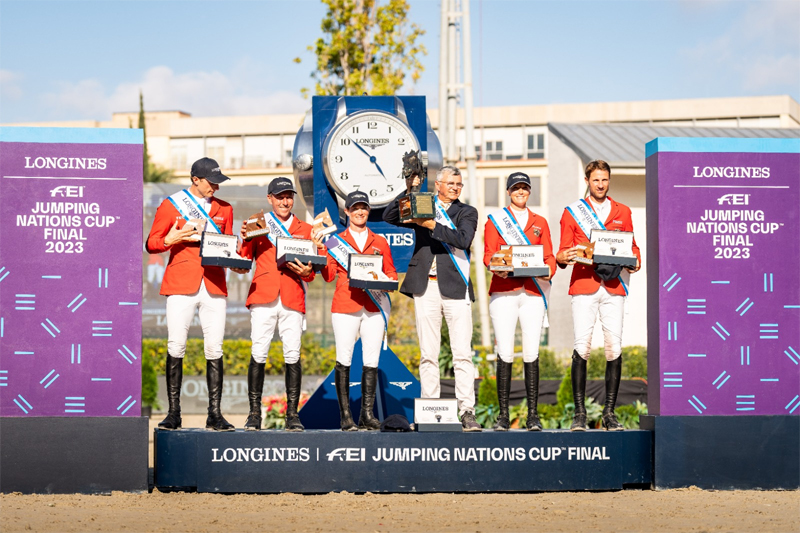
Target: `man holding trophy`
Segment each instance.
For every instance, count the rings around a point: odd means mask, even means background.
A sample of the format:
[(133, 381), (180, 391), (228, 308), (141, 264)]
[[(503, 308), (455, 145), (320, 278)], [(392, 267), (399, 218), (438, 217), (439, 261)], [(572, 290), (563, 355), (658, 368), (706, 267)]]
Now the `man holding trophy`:
[[(396, 286), (397, 274), (393, 263), (390, 246), (384, 237), (376, 234), (367, 228), (367, 222), (370, 211), (369, 197), (365, 192), (355, 191), (346, 196), (345, 213), (349, 220), (349, 227), (326, 241), (328, 256), (327, 264), (322, 274), (326, 282), (338, 278), (331, 306), (331, 319), (336, 345), (335, 384), (339, 406), (342, 431), (379, 430), (381, 425), (373, 411), (376, 394), (378, 365), (382, 345), (385, 341), (391, 307), (388, 295), (378, 287)], [(358, 426), (353, 420), (350, 409), (349, 400), (350, 367), (355, 344), (360, 335), (362, 341), (363, 365), (361, 381), (362, 400)], [(355, 271), (360, 268), (367, 276), (358, 276)]]
[(315, 275), (311, 261), (303, 262), (296, 258), (282, 263), (286, 250), (308, 247), (313, 254), (316, 247), (322, 247), (321, 241), (311, 241), (312, 226), (292, 214), (296, 192), (292, 181), (285, 177), (272, 179), (268, 187), (268, 199), (273, 212), (253, 217), (255, 228), (261, 229), (264, 224), (258, 224), (263, 220), (266, 226), (262, 231), (248, 231), (248, 219), (243, 222), (240, 232), (243, 240), (241, 255), (255, 259), (256, 267), (246, 303), (251, 313), (252, 352), (248, 370), (248, 391), (250, 411), (245, 424), (245, 430), (261, 430), (261, 405), (266, 360), (276, 326), (283, 345), (287, 405), (285, 430), (290, 431), (304, 431), (298, 412), (302, 375), (300, 356), (301, 338), (305, 325), (305, 285), (314, 279)]
[(207, 381), (209, 400), (206, 428), (218, 431), (233, 431), (233, 426), (221, 415), (220, 406), (223, 382), (222, 344), (225, 330), (227, 288), (224, 269), (219, 266), (201, 265), (200, 246), (200, 235), (203, 231), (228, 235), (232, 233), (233, 210), (231, 205), (214, 196), (220, 184), (230, 178), (222, 174), (216, 160), (203, 158), (193, 164), (191, 170), (191, 187), (178, 192), (164, 200), (157, 210), (152, 227), (146, 242), (146, 250), (153, 255), (170, 251), (169, 260), (163, 277), (160, 294), (167, 296), (166, 313), (168, 332), (168, 351), (166, 367), (167, 392), (169, 408), (166, 418), (157, 426), (161, 429), (172, 430), (181, 428), (180, 396), (183, 371), (182, 367), (188, 333), (196, 309), (203, 330), (205, 355), (207, 362)]
[[(440, 394), (439, 355), (441, 340), (441, 322), (444, 315), (449, 330), (454, 366), (456, 394), (463, 431), (482, 431), (474, 415), (474, 365), (472, 359), (472, 303), (474, 296), (470, 275), (469, 250), (477, 228), (478, 214), (476, 209), (459, 201), (463, 185), (460, 170), (453, 166), (444, 166), (436, 175), (436, 193), (432, 218), (407, 218), (400, 204), (409, 205), (406, 196), (421, 184), (425, 168), (418, 164), (416, 168), (405, 166), (407, 191), (387, 207), (383, 215), (384, 221), (399, 226), (410, 224), (415, 234), (415, 248), (400, 292), (414, 298), (417, 330), (421, 349), (420, 368), (421, 394), (422, 398), (438, 398)], [(419, 216), (421, 209), (415, 209)]]
[[(585, 167), (585, 179), (590, 195), (567, 206), (561, 218), (561, 240), (556, 259), (560, 268), (574, 264), (569, 292), (572, 297), (572, 307), (574, 330), (574, 350), (572, 356), (571, 376), (575, 408), (575, 413), (571, 431), (585, 431), (587, 421), (585, 405), (585, 394), (587, 363), (591, 348), (591, 339), (598, 312), (605, 339), (605, 354), (607, 361), (605, 377), (606, 393), (601, 425), (607, 430), (617, 431), (623, 429), (614, 412), (621, 375), (621, 341), (625, 299), (627, 295), (629, 273), (638, 271), (642, 265), (640, 251), (633, 237), (633, 227), (630, 208), (607, 196), (610, 185), (611, 169), (607, 162), (597, 159)], [(611, 241), (622, 244), (610, 246), (604, 243), (609, 232), (616, 236)], [(587, 254), (587, 249), (594, 251)]]

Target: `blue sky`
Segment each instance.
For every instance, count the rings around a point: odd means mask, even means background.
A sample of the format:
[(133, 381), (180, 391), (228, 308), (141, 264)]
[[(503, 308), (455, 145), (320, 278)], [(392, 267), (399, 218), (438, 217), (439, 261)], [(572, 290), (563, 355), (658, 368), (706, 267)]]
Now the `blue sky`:
[[(305, 50), (320, 34), (319, 25), (325, 8), (318, 0), (226, 1), (5, 1), (0, 2), (0, 122), (88, 119), (108, 120), (112, 112), (137, 110), (139, 88), (143, 90), (147, 110), (181, 109), (195, 116), (239, 115), (301, 112), (311, 104), (299, 96), (301, 87), (312, 87), (313, 56)], [(471, 1), (475, 104), (487, 106), (786, 94), (800, 101), (800, 3), (796, 0), (761, 1), (683, 0), (605, 2), (475, 0)], [(429, 53), (423, 60), (426, 69), (419, 83), (402, 91), (427, 96), (430, 108), (438, 105), (438, 63), (439, 1), (411, 0), (410, 19), (428, 31), (424, 38)], [(299, 56), (305, 61), (298, 65), (291, 60)]]

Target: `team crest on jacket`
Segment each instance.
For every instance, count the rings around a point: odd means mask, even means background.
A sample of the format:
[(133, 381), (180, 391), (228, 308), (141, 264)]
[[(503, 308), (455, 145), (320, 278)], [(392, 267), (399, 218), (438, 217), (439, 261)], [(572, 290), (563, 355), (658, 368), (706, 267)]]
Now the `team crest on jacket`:
[(375, 255), (381, 255), (382, 253), (380, 249), (374, 246), (372, 248), (372, 254)]
[(537, 226), (533, 226), (533, 230), (534, 234), (536, 237), (540, 237), (541, 235), (541, 228), (540, 228)]

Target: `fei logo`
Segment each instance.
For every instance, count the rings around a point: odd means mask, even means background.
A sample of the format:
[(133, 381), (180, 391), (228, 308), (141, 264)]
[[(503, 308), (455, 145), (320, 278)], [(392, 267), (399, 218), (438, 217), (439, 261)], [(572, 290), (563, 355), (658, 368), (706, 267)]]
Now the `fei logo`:
[(365, 448), (337, 448), (327, 454), (327, 460), (330, 462), (337, 458), (339, 461), (358, 462), (365, 462)]
[(749, 205), (749, 194), (726, 194), (717, 199), (719, 205)]
[(84, 186), (70, 186), (62, 185), (50, 190), (51, 197), (61, 196), (62, 197), (83, 197)]

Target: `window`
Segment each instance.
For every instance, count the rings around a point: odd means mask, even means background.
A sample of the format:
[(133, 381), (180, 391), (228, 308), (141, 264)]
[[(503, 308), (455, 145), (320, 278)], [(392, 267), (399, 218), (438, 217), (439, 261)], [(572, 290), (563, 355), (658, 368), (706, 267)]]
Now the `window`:
[(187, 158), (187, 147), (184, 145), (180, 145), (178, 146), (171, 146), (171, 168), (175, 170), (183, 170), (188, 169)]
[(486, 141), (486, 153), (485, 160), (503, 160), (503, 141)]
[(543, 132), (538, 134), (529, 134), (527, 137), (527, 159), (543, 159), (545, 156), (545, 142)]
[(482, 149), (481, 145), (476, 145), (475, 147), (475, 151), (477, 160), (482, 160), (483, 158)]
[(284, 152), (284, 156), (281, 163), (281, 166), (286, 167), (292, 167), (292, 158), (293, 150), (285, 150)]
[(224, 165), (225, 157), (225, 146), (208, 146), (206, 149), (206, 156), (218, 162), (222, 162), (222, 165)]
[(498, 207), (500, 206), (499, 199), (499, 178), (484, 178), (484, 202), (485, 206)]

